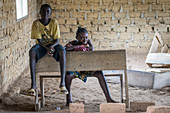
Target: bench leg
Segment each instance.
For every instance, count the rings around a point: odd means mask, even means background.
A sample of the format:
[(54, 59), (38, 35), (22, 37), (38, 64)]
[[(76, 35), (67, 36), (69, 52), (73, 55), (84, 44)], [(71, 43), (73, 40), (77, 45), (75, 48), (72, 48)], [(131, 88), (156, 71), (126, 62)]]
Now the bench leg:
[(35, 102), (35, 111), (39, 111), (40, 109), (40, 103), (38, 101), (38, 74), (36, 74), (36, 89)]
[(121, 103), (125, 102), (123, 100), (123, 75), (121, 73), (120, 77), (120, 81), (121, 91)]
[(126, 107), (129, 108), (129, 100), (128, 89), (128, 85), (127, 74), (127, 70), (124, 70), (124, 74), (125, 82), (125, 88), (126, 100)]
[(44, 84), (43, 77), (40, 77), (40, 85), (41, 97), (41, 107), (44, 107), (45, 105), (44, 90)]

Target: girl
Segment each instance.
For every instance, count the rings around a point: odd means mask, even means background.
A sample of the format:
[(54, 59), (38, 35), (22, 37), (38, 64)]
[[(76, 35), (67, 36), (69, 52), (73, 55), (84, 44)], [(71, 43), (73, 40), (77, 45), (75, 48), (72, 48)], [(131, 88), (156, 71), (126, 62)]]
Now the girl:
[(46, 54), (48, 54), (49, 57), (53, 57), (58, 61), (60, 62), (61, 77), (60, 88), (61, 92), (67, 94), (68, 92), (66, 88), (65, 87), (65, 61), (66, 63), (65, 55), (65, 51), (64, 47), (59, 44), (60, 33), (59, 26), (57, 20), (53, 19), (50, 18), (52, 9), (51, 8), (48, 4), (45, 4), (41, 6), (40, 11), (41, 19), (38, 19), (33, 22), (32, 26), (31, 35), (31, 39), (36, 39), (36, 45), (35, 45), (31, 48), (29, 52), (30, 62), (31, 81), (31, 87), (28, 91), (27, 94), (33, 96), (35, 96), (35, 91), (36, 87), (35, 80), (35, 74), (36, 62)]
[[(97, 77), (101, 87), (105, 95), (107, 102), (111, 102), (113, 103), (117, 102), (113, 100), (110, 95), (108, 88), (107, 83), (104, 76), (102, 71), (95, 71), (97, 72), (89, 71), (70, 71), (66, 72), (66, 87), (68, 91), (68, 94), (66, 96), (67, 100), (66, 104), (68, 107), (69, 103), (72, 103), (71, 94), (71, 83), (74, 78), (78, 78), (84, 81), (85, 83), (87, 79), (87, 76), (92, 76)], [(78, 27), (78, 29), (76, 33), (76, 40), (74, 40), (65, 45), (65, 49), (68, 51), (93, 51), (93, 46), (91, 42), (88, 38), (88, 33), (86, 29), (84, 28)]]

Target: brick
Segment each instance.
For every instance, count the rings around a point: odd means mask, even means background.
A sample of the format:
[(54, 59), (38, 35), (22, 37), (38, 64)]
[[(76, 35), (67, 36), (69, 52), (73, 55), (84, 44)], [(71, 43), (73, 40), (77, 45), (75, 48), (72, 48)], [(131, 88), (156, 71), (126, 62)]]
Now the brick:
[(100, 0), (88, 0), (87, 2), (90, 4), (99, 4), (100, 2)]
[(131, 12), (129, 13), (130, 17), (131, 18), (139, 18), (141, 16), (140, 12)]
[(78, 28), (78, 26), (70, 26), (71, 32), (76, 33), (76, 32)]
[(112, 11), (117, 12), (120, 10), (121, 5), (119, 4), (114, 4), (112, 7)]
[(125, 104), (123, 103), (108, 103), (104, 104), (100, 104), (100, 113), (125, 113), (126, 107), (125, 109)]
[(145, 112), (146, 111), (148, 106), (151, 106), (156, 104), (153, 102), (137, 102), (133, 101), (135, 102), (130, 102), (130, 110), (135, 111), (140, 111)]
[(66, 22), (66, 24), (71, 25), (77, 25), (77, 20), (75, 19), (67, 19)]
[(147, 113), (170, 113), (170, 106), (148, 106), (147, 109)]
[(74, 40), (75, 38), (75, 33), (63, 33), (62, 36), (63, 39), (66, 40)]
[(148, 11), (149, 9), (149, 5), (145, 4), (138, 4), (137, 6), (136, 4), (137, 11)]
[(65, 7), (64, 5), (51, 4), (51, 6), (50, 4), (51, 8), (59, 11), (64, 11)]
[(116, 32), (125, 32), (125, 26), (117, 26), (113, 28), (113, 31)]
[(106, 25), (114, 25), (118, 24), (118, 20), (107, 20), (105, 21)]
[(134, 20), (135, 24), (138, 25), (146, 25), (147, 23), (146, 24), (146, 19), (142, 19), (138, 18)]
[(117, 38), (117, 33), (113, 32), (104, 32), (105, 38), (108, 39), (112, 39), (112, 40), (116, 38)]
[(89, 12), (88, 14), (87, 12), (87, 16), (88, 20), (89, 18), (96, 19), (98, 18), (98, 13), (96, 12), (93, 13)]
[(73, 19), (74, 18), (84, 19), (84, 12), (73, 12), (72, 15)]
[(84, 113), (84, 104), (80, 103), (72, 103), (69, 105), (69, 109), (70, 113)]
[(65, 19), (61, 18), (58, 18), (57, 20), (59, 24), (65, 24)]
[(170, 15), (168, 12), (158, 12), (158, 17), (169, 17)]
[(89, 20), (79, 20), (78, 23), (79, 21), (79, 25), (91, 25), (91, 21)]
[(131, 4), (123, 4), (123, 10), (126, 11), (133, 11), (134, 10), (134, 6)]
[(126, 0), (114, 0), (114, 3), (117, 4), (127, 4), (129, 2)]
[(92, 22), (93, 25), (103, 25), (104, 24), (104, 20), (99, 20), (93, 19)]
[(146, 11), (145, 13), (144, 11), (144, 17), (149, 18), (155, 18), (156, 16), (156, 12), (150, 12)]
[(82, 4), (81, 6), (80, 4), (80, 11), (90, 11), (91, 10), (91, 6), (86, 4)]
[(152, 19), (149, 21), (149, 25), (154, 25), (161, 24), (159, 23), (163, 20), (157, 19)]
[(101, 18), (111, 18), (112, 17), (112, 13), (110, 12), (106, 13), (108, 12), (101, 12), (100, 14)]
[(88, 32), (97, 32), (97, 26), (91, 26), (93, 27), (88, 27), (86, 28)]
[(0, 29), (0, 37), (3, 37), (3, 31), (4, 30)]
[(103, 4), (102, 6), (98, 5), (91, 5), (93, 6), (93, 10), (96, 11), (104, 11), (105, 10), (105, 6)]
[(104, 34), (100, 32), (93, 32), (92, 35), (92, 39), (95, 40), (103, 40), (104, 38)]
[(111, 27), (109, 26), (99, 26), (99, 31), (103, 32), (104, 31), (111, 31)]
[(4, 42), (2, 37), (0, 40), (0, 49), (4, 49)]
[(127, 32), (139, 32), (139, 28), (137, 27), (127, 27)]
[(152, 27), (147, 25), (143, 26), (140, 26), (141, 33), (142, 32), (152, 32)]
[(119, 12), (115, 13), (115, 18), (119, 18), (117, 19), (121, 18), (125, 18), (126, 17), (126, 13), (124, 12)]
[(128, 40), (132, 40), (132, 33), (120, 33), (120, 37), (118, 37), (119, 39), (118, 40), (124, 41)]
[(70, 32), (70, 28), (69, 27), (64, 25), (60, 25), (60, 32)]
[(163, 26), (159, 25), (160, 26), (156, 26), (154, 27), (154, 31), (163, 32), (167, 32), (167, 26)]
[(69, 4), (65, 6), (68, 12), (69, 11), (74, 11), (78, 10), (78, 5), (76, 4), (70, 4), (72, 5)]
[(105, 39), (103, 40), (99, 43), (99, 47), (101, 48), (112, 47), (113, 45), (112, 41), (110, 40)]
[(164, 23), (168, 25), (170, 24), (170, 19), (164, 19)]
[(125, 19), (121, 19), (120, 22), (120, 24), (124, 25), (128, 25), (132, 22), (129, 20)]
[(152, 10), (155, 11), (162, 11), (163, 9), (162, 10), (162, 5), (158, 4), (160, 5), (154, 4), (152, 4)]

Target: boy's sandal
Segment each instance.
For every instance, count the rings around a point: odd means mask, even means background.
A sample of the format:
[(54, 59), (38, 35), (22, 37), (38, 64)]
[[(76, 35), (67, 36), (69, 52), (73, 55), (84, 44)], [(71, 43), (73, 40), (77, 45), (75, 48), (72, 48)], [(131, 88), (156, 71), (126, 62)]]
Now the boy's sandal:
[(27, 91), (27, 95), (30, 96), (35, 96), (35, 89), (30, 89)]
[(64, 94), (68, 94), (68, 91), (65, 86), (61, 86), (63, 87), (60, 87), (60, 93)]

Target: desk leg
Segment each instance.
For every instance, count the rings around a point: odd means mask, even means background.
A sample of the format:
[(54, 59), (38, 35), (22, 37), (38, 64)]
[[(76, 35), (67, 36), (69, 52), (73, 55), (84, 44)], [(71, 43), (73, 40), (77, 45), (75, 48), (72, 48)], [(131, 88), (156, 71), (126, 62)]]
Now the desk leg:
[(120, 79), (121, 91), (121, 103), (125, 102), (123, 100), (123, 74), (120, 75)]
[(41, 107), (44, 107), (45, 105), (44, 90), (44, 84), (43, 77), (40, 77), (40, 85), (41, 97)]
[(40, 109), (40, 103), (38, 101), (38, 74), (36, 72), (36, 89), (35, 102), (35, 111), (39, 111)]
[(128, 88), (128, 83), (127, 74), (127, 70), (124, 70), (124, 74), (125, 84), (125, 88), (126, 100), (126, 107), (129, 108), (129, 101)]

